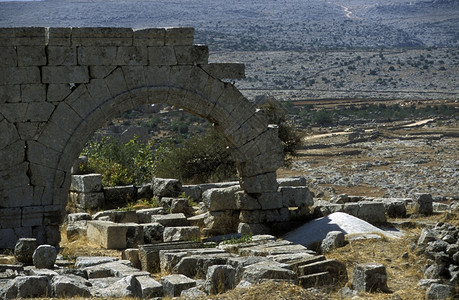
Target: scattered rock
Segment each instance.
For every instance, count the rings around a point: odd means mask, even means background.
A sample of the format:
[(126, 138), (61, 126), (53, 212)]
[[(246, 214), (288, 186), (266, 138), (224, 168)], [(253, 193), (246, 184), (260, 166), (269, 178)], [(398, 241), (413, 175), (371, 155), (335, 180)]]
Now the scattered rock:
[(33, 263), (36, 268), (43, 268), (52, 269), (56, 260), (57, 256), (57, 251), (55, 247), (50, 245), (41, 245), (34, 251), (33, 256)]
[(327, 253), (333, 249), (341, 247), (345, 245), (346, 244), (345, 237), (344, 233), (340, 231), (330, 231), (332, 232), (328, 232), (325, 238), (322, 242), (320, 248), (322, 253)]
[(37, 247), (37, 240), (34, 238), (20, 238), (17, 242), (14, 249), (14, 255), (17, 261), (20, 262), (27, 264), (32, 264), (33, 262), (32, 256)]
[(387, 275), (385, 266), (381, 264), (375, 263), (364, 263), (362, 264), (358, 264), (354, 269), (353, 276), (353, 280), (352, 284), (353, 288), (359, 291), (370, 292), (388, 292), (387, 281)]

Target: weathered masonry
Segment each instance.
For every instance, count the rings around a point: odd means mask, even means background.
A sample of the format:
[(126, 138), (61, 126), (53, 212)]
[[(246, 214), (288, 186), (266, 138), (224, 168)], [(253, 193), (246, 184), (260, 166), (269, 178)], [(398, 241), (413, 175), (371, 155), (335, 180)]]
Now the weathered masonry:
[(59, 241), (58, 226), (63, 215), (71, 178), (70, 171), (72, 164), (92, 134), (106, 122), (121, 112), (137, 107), (143, 104), (164, 103), (178, 107), (206, 119), (213, 124), (226, 139), (238, 168), (241, 186), (248, 194), (261, 195), (277, 191), (277, 185), (275, 172), (282, 163), (282, 147), (277, 135), (277, 128), (268, 125), (266, 115), (261, 111), (257, 111), (232, 84), (223, 82), (221, 78), (240, 78), (244, 76), (244, 66), (240, 64), (208, 64), (208, 46), (193, 44), (194, 28), (156, 28), (137, 30), (126, 28), (0, 28), (0, 248), (5, 248), (15, 244), (18, 237), (36, 237), (41, 241), (56, 245)]

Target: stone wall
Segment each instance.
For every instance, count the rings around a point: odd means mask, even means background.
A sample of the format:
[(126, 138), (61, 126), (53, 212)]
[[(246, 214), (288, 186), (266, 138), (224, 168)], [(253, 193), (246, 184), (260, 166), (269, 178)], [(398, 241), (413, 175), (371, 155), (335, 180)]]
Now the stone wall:
[(226, 139), (238, 169), (241, 186), (246, 193), (259, 195), (277, 191), (276, 170), (282, 163), (282, 146), (277, 136), (277, 128), (269, 125), (265, 113), (257, 110), (249, 102), (232, 84), (223, 82), (222, 78), (244, 78), (244, 66), (240, 64), (208, 64), (208, 46), (193, 44), (194, 32), (193, 28), (154, 28), (138, 30), (127, 28), (41, 28), (0, 28), (0, 237), (0, 248), (12, 248), (19, 237), (36, 237), (40, 243), (58, 244), (59, 240), (58, 226), (62, 218), (71, 179), (71, 166), (90, 136), (108, 120), (120, 113), (144, 104), (163, 103), (175, 106), (209, 120)]

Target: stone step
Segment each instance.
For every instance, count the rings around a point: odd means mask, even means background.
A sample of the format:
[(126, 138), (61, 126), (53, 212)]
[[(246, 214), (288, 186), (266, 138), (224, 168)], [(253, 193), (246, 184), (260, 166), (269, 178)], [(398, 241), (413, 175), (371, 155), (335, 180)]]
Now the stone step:
[(317, 273), (309, 274), (304, 276), (300, 276), (298, 279), (299, 285), (303, 287), (303, 288), (320, 287), (318, 286), (328, 285), (333, 283), (332, 277), (329, 272), (319, 272), (321, 273)]
[(186, 217), (183, 213), (171, 213), (173, 214), (159, 215), (152, 215), (151, 217), (151, 221), (152, 223), (157, 222), (161, 224), (166, 227), (170, 227), (187, 226), (189, 225), (189, 222)]

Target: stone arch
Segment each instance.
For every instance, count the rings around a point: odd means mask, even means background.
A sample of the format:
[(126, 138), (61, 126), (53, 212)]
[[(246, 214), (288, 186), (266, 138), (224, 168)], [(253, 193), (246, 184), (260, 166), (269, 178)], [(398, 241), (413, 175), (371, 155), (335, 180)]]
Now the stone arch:
[(275, 126), (269, 126), (265, 114), (256, 110), (242, 94), (232, 84), (223, 82), (221, 78), (243, 78), (243, 64), (208, 64), (208, 47), (201, 45), (193, 45), (193, 28), (155, 28), (135, 31), (129, 28), (0, 28), (0, 42), (5, 46), (2, 53), (3, 64), (0, 70), (0, 134), (6, 138), (0, 143), (0, 155), (5, 158), (0, 164), (0, 235), (7, 238), (0, 244), (0, 248), (11, 248), (20, 236), (36, 236), (43, 242), (55, 244), (60, 240), (55, 238), (66, 201), (71, 176), (70, 171), (71, 165), (93, 132), (107, 120), (122, 112), (147, 103), (168, 103), (211, 121), (225, 138), (236, 163), (242, 188), (249, 194), (269, 193), (277, 190), (276, 171), (282, 164), (282, 148)]

